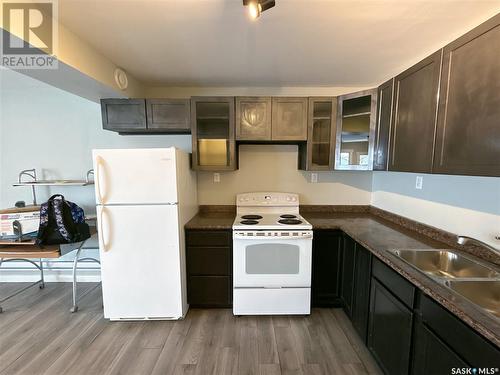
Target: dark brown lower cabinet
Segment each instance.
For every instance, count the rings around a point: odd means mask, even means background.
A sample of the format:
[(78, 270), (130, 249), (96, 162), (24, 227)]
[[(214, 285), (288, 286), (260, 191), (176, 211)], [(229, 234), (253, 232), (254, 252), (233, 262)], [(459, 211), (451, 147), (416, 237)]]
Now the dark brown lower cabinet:
[(412, 338), (413, 312), (397, 298), (376, 279), (372, 278), (371, 284), (370, 309), (370, 316), (368, 334), (368, 347), (381, 367), (384, 373), (394, 375), (403, 375), (409, 373), (410, 358)]
[(452, 368), (457, 368), (468, 367), (467, 363), (460, 358), (450, 347), (430, 330), (420, 319), (416, 319), (413, 343), (414, 341), (413, 352), (412, 375), (445, 374), (452, 374)]
[(230, 295), (231, 291), (230, 284), (230, 276), (196, 276), (190, 275), (188, 279), (188, 303), (194, 307), (226, 307), (230, 306)]
[(186, 237), (187, 294), (189, 304), (193, 307), (230, 307), (232, 303), (232, 242), (231, 231), (197, 231), (186, 230)]
[[(419, 306), (419, 312), (422, 322), (444, 343), (461, 359), (461, 363), (466, 363), (468, 366), (478, 368), (498, 368), (500, 363), (500, 352), (499, 348), (480, 335), (454, 315), (446, 309), (429, 297), (421, 295)], [(443, 357), (436, 358), (436, 365), (444, 366), (448, 365), (448, 361), (443, 353)], [(417, 339), (415, 346), (419, 347), (419, 340)], [(458, 363), (455, 367), (461, 367)]]
[(312, 266), (312, 305), (316, 307), (336, 307), (341, 306), (340, 293), (340, 270), (341, 262), (342, 240), (343, 236), (341, 231), (322, 230), (314, 231), (313, 243)]
[(352, 315), (353, 290), (354, 282), (354, 276), (355, 256), (356, 242), (349, 236), (345, 235), (343, 240), (342, 261), (342, 265), (341, 270), (342, 274), (341, 293), (341, 299), (343, 303), (344, 310), (349, 317), (353, 316)]
[(356, 244), (355, 258), (354, 277), (353, 295), (352, 314), (351, 319), (354, 327), (364, 342), (366, 342), (369, 313), (370, 290), (371, 274), (371, 253), (367, 250), (358, 244)]

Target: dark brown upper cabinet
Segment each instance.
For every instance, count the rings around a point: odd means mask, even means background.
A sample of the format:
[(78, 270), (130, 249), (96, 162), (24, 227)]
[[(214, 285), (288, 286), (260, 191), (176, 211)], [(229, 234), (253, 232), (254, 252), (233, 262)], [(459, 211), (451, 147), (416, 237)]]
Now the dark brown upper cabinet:
[(193, 97), (191, 100), (191, 122), (192, 144), (192, 168), (196, 170), (217, 171), (233, 170), (237, 169), (237, 159), (235, 143), (235, 102), (234, 97)]
[(388, 168), (391, 171), (431, 173), (434, 145), (437, 111), (437, 104), (442, 55), (441, 49), (397, 76), (394, 83), (393, 124), (390, 145), (390, 160)]
[(378, 93), (377, 97), (378, 101), (377, 110), (377, 122), (375, 134), (374, 145), (373, 168), (375, 170), (387, 170), (389, 145), (390, 132), (392, 120), (392, 112), (394, 80), (393, 78), (378, 87)]
[(123, 134), (190, 134), (190, 99), (102, 99), (101, 104), (103, 128)]
[(272, 140), (279, 141), (307, 141), (307, 113), (308, 99), (300, 97), (274, 97), (272, 100)]
[(433, 173), (493, 176), (500, 176), (500, 57), (499, 53), (500, 41), (500, 15), (498, 15), (446, 46), (443, 55), (443, 64), (436, 138), (436, 143), (433, 166)]
[(333, 170), (334, 164), (335, 128), (337, 113), (337, 98), (333, 97), (310, 97), (308, 105), (308, 132), (307, 143), (299, 146), (299, 168), (304, 170), (315, 171), (320, 171)]
[(146, 99), (147, 119), (147, 126), (148, 130), (162, 132), (181, 133), (190, 134), (190, 99)]
[(247, 141), (267, 141), (271, 140), (272, 132), (271, 133), (272, 101), (271, 97), (236, 97), (236, 140)]
[(120, 132), (141, 132), (145, 131), (147, 127), (145, 99), (101, 99), (101, 108), (103, 125), (103, 129)]
[(342, 170), (371, 170), (373, 166), (373, 150), (376, 121), (377, 89), (371, 89), (340, 96), (338, 98), (338, 103), (336, 129), (335, 164), (335, 169)]

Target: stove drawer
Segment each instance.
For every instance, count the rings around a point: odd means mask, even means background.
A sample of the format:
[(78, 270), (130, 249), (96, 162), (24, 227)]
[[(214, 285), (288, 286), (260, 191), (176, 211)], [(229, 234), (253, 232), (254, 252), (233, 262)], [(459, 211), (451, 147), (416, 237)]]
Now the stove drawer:
[(291, 314), (306, 315), (310, 314), (310, 304), (311, 292), (310, 288), (289, 288), (267, 289), (261, 288), (257, 289), (249, 288), (235, 288), (233, 292), (233, 315), (287, 315)]

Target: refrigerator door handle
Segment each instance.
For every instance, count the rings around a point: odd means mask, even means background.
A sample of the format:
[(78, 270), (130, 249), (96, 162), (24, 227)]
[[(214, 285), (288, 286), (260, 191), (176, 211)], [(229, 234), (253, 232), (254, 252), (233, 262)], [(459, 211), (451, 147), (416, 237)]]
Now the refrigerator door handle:
[(102, 197), (101, 190), (100, 175), (101, 177), (101, 168), (102, 160), (103, 160), (101, 156), (96, 156), (96, 160), (95, 181), (97, 197), (99, 202), (99, 204), (104, 204)]
[(102, 240), (102, 250), (105, 252), (109, 251), (108, 250), (104, 233), (103, 228), (104, 227), (103, 223), (104, 213), (105, 207), (101, 207), (100, 215), (99, 220), (99, 235)]

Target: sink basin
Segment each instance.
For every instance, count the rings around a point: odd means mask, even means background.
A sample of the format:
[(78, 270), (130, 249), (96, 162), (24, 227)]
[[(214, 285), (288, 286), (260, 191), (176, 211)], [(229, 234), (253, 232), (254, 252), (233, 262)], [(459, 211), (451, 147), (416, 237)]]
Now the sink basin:
[(432, 277), (445, 278), (500, 278), (500, 273), (491, 268), (485, 266), (457, 253), (447, 250), (394, 250), (393, 253), (414, 267), (427, 274)]
[(488, 312), (500, 318), (500, 280), (468, 281), (470, 280), (451, 280), (445, 283), (452, 290), (466, 298), (475, 304), (481, 307)]

